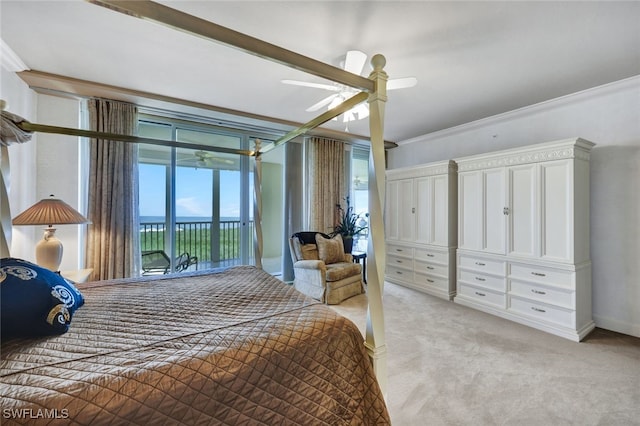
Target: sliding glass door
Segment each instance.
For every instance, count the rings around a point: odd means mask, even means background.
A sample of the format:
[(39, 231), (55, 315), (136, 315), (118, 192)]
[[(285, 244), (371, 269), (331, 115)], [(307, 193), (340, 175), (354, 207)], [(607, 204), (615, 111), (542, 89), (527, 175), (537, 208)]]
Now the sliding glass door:
[[(170, 265), (167, 272), (185, 270), (204, 269), (252, 263), (252, 243), (253, 225), (251, 211), (251, 186), (250, 159), (245, 156), (207, 151), (146, 145), (140, 145), (140, 234), (143, 263), (141, 268), (148, 274), (165, 272), (161, 269), (145, 268), (145, 258), (156, 261), (159, 255), (165, 257)], [(246, 149), (249, 142), (248, 138), (238, 135), (207, 131), (179, 124), (140, 120), (139, 125), (139, 135), (143, 136), (210, 146), (240, 149)], [(184, 259), (190, 259), (189, 265), (184, 269)]]

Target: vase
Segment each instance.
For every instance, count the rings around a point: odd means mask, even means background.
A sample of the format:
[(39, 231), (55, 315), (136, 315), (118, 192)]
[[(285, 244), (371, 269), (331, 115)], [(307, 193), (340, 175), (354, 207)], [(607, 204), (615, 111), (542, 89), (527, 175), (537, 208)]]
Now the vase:
[(344, 249), (345, 254), (349, 254), (352, 252), (353, 246), (353, 236), (342, 236), (343, 243)]

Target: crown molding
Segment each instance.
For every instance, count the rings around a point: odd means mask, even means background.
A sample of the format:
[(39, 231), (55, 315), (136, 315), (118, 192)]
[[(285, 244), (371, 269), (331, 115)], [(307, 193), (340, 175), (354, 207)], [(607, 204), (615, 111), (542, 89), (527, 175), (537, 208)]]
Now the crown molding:
[(27, 66), (20, 58), (8, 45), (4, 40), (0, 38), (0, 55), (2, 67), (11, 72), (19, 72), (24, 71), (29, 69)]
[(423, 177), (429, 176), (442, 175), (450, 173), (455, 173), (457, 169), (456, 163), (452, 160), (447, 160), (421, 165), (387, 170), (386, 173), (387, 179), (392, 180)]
[(580, 138), (568, 139), (532, 145), (525, 147), (487, 153), (454, 159), (457, 164), (459, 172), (534, 163), (565, 159), (573, 159), (589, 161), (591, 148), (596, 144)]
[(418, 142), (426, 142), (474, 130), (480, 128), (496, 125), (514, 119), (529, 115), (548, 111), (555, 108), (592, 98), (630, 89), (640, 89), (640, 75), (630, 77), (584, 90), (510, 111), (470, 122), (457, 126), (426, 134), (402, 141), (396, 142), (397, 146), (404, 146)]

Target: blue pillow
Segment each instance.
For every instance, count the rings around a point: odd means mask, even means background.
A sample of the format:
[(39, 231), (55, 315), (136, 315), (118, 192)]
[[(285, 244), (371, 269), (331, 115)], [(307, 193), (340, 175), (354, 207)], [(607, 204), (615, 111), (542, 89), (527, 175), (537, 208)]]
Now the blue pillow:
[(13, 336), (36, 336), (58, 334), (62, 334), (68, 331), (73, 314), (84, 302), (83, 296), (73, 284), (57, 273), (24, 260), (13, 258), (2, 258), (0, 262), (0, 284), (1, 326), (2, 338)]

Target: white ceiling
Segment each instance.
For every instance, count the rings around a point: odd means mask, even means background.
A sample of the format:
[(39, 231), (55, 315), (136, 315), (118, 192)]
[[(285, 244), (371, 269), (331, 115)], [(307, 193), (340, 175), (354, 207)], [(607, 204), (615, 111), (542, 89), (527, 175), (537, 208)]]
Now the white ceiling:
[[(386, 70), (391, 78), (414, 76), (419, 80), (417, 87), (389, 92), (384, 139), (397, 142), (640, 74), (640, 2), (582, 2), (578, 1), (560, 2), (296, 1), (162, 1), (166, 5), (336, 66), (347, 50), (356, 49), (372, 55), (379, 52), (387, 58)], [(0, 37), (31, 69), (303, 123), (317, 115), (304, 110), (330, 93), (319, 89), (282, 85), (282, 78), (325, 83), (319, 78), (214, 43), (79, 0), (59, 1), (0, 1)], [(348, 124), (350, 133), (368, 136), (368, 120)], [(330, 123), (328, 127), (345, 131), (343, 123)]]

